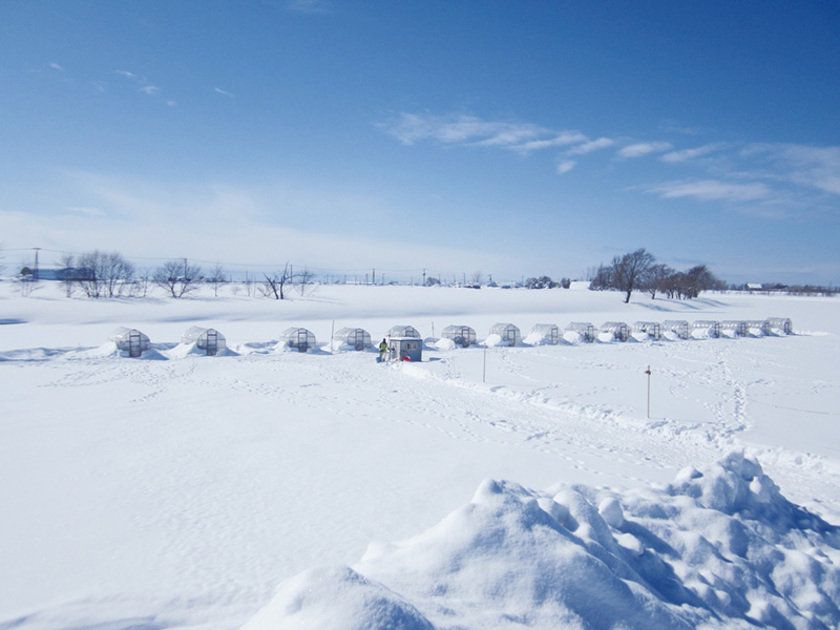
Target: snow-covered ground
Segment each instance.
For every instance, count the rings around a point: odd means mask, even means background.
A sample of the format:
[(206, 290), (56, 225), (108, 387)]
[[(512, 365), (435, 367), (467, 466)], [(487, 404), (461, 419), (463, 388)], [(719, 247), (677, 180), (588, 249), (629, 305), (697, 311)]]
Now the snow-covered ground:
[[(321, 286), (313, 296), (280, 302), (239, 296), (108, 300), (66, 299), (59, 286), (46, 285), (23, 298), (0, 282), (0, 629), (288, 628), (839, 627), (840, 619), (840, 299), (714, 294), (681, 303), (637, 294), (628, 306), (616, 292)], [(791, 317), (796, 334), (724, 338), (575, 342), (572, 336), (557, 345), (452, 349), (433, 342), (450, 323), (472, 326), (483, 341), (495, 322), (513, 322), (525, 337), (536, 322), (567, 326), (571, 321), (762, 320), (770, 316)], [(423, 363), (375, 363), (376, 352), (332, 352), (330, 332), (348, 326), (368, 329), (376, 344), (394, 324), (411, 324), (426, 338)], [(198, 356), (177, 345), (182, 333), (193, 325), (217, 328), (227, 339), (230, 352), (218, 357)], [(107, 337), (117, 326), (135, 327), (150, 337), (153, 349), (139, 360), (122, 357)], [(288, 326), (305, 326), (317, 336), (320, 349), (305, 354), (277, 351), (276, 340)], [(647, 418), (648, 365), (652, 407)]]

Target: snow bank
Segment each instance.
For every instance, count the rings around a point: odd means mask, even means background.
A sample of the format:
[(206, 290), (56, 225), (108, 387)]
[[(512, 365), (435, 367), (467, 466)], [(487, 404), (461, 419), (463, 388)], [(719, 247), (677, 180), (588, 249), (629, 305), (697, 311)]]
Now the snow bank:
[(671, 485), (621, 493), (609, 489), (565, 484), (541, 493), (510, 482), (484, 481), (470, 502), (421, 535), (395, 545), (372, 545), (355, 568), (308, 571), (284, 582), (274, 600), (245, 627), (249, 630), (288, 628), (533, 628), (639, 628), (750, 627), (809, 628), (837, 627), (840, 622), (840, 529), (786, 500), (755, 459), (735, 453), (705, 470), (685, 469)]
[(336, 567), (309, 570), (289, 580), (282, 585), (270, 606), (262, 610), (257, 616), (244, 626), (242, 630), (257, 630), (263, 628), (282, 628), (286, 630), (433, 630), (433, 626), (410, 604), (384, 586), (366, 578), (347, 567)]
[(435, 341), (430, 345), (435, 349), (442, 352), (449, 352), (455, 350), (457, 346), (455, 342), (451, 339), (446, 338), (442, 338)]

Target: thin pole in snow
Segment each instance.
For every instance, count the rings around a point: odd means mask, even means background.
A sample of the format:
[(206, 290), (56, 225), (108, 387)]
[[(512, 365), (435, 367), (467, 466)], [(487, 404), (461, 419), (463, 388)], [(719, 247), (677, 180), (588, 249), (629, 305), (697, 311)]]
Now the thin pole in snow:
[(486, 381), (486, 363), (487, 351), (487, 347), (485, 344), (483, 352), (483, 377), (482, 382), (485, 383)]
[(647, 383), (647, 418), (650, 419), (651, 395), (651, 370), (649, 365), (644, 373), (648, 376)]

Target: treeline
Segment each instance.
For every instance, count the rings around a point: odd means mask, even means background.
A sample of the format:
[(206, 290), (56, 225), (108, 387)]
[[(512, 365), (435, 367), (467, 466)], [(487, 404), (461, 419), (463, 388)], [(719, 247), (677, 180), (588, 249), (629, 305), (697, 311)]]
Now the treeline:
[[(181, 298), (197, 290), (201, 285), (211, 285), (217, 297), (221, 287), (231, 282), (230, 278), (219, 263), (208, 271), (184, 258), (167, 261), (155, 269), (138, 271), (134, 265), (118, 252), (102, 252), (98, 250), (76, 256), (67, 254), (61, 260), (61, 267), (55, 276), (63, 284), (66, 296), (71, 298), (75, 291), (79, 291), (89, 298), (146, 297), (156, 287), (162, 289), (172, 298)], [(305, 270), (296, 272), (287, 264), (283, 270), (263, 274), (261, 279), (248, 275), (242, 283), (249, 295), (261, 296), (280, 300), (285, 298), (290, 287), (295, 286), (303, 296), (310, 290), (314, 282), (314, 274)], [(37, 278), (31, 269), (24, 267), (16, 279), (25, 287)]]
[(659, 292), (671, 298), (688, 299), (697, 298), (702, 291), (727, 289), (726, 283), (718, 278), (704, 265), (698, 265), (686, 271), (678, 271), (665, 264), (657, 263), (655, 256), (643, 248), (614, 258), (610, 265), (601, 264), (592, 275), (589, 290), (617, 290), (625, 293), (625, 303), (629, 302), (632, 292), (636, 290), (648, 292), (653, 300)]
[(539, 277), (533, 277), (529, 278), (525, 281), (524, 286), (529, 289), (561, 288), (568, 289), (571, 285), (571, 279), (567, 278), (562, 278), (558, 281), (554, 281), (548, 276), (541, 276)]
[(838, 289), (831, 287), (826, 287), (819, 285), (790, 285), (779, 283), (764, 283), (759, 285), (749, 284), (733, 284), (729, 286), (729, 290), (754, 293), (773, 294), (779, 294), (803, 296), (823, 296), (830, 297), (838, 294)]

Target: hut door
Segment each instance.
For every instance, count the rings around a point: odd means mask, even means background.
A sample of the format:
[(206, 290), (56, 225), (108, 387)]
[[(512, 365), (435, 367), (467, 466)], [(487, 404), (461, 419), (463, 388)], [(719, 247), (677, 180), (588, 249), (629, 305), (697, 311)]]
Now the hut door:
[(207, 331), (207, 340), (206, 351), (208, 356), (216, 356), (218, 349), (218, 335), (217, 331), (211, 329)]
[(299, 330), (297, 333), (297, 347), (300, 352), (306, 352), (308, 348), (308, 344), (307, 335), (305, 331)]
[(133, 358), (140, 357), (142, 352), (141, 347), (141, 339), (139, 331), (134, 330), (129, 333), (129, 356)]

